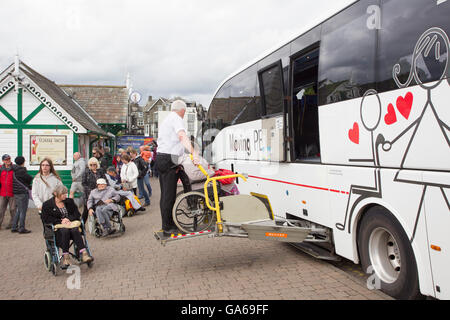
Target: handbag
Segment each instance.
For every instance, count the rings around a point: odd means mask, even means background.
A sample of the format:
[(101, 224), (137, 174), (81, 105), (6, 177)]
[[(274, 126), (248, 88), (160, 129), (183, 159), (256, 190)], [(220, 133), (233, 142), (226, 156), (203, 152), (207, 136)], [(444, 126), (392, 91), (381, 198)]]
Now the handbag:
[[(127, 182), (122, 182), (122, 188), (126, 190), (131, 190), (133, 189), (131, 183), (130, 184), (127, 180)], [(128, 167), (127, 165), (125, 176), (127, 176)]]
[(73, 221), (69, 224), (58, 224), (54, 226), (55, 231), (56, 230), (64, 228), (68, 229), (79, 228), (80, 228), (81, 224), (81, 222), (77, 220), (75, 221)]

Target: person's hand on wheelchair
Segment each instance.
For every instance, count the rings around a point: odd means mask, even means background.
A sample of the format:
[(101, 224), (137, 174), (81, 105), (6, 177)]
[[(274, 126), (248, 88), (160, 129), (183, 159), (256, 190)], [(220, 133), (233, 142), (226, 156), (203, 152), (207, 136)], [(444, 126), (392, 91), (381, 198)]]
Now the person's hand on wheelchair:
[(90, 208), (88, 212), (90, 216), (93, 216), (94, 215), (94, 211), (91, 207), (91, 210)]

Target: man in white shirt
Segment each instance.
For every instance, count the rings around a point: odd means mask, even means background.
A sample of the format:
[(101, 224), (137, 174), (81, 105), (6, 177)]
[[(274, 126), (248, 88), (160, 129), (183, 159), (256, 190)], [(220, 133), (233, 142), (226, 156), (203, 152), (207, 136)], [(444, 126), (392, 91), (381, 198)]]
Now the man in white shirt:
[(179, 164), (179, 158), (183, 155), (185, 150), (194, 155), (194, 162), (198, 164), (198, 155), (195, 150), (186, 134), (186, 130), (183, 119), (186, 111), (186, 103), (180, 100), (172, 102), (171, 111), (172, 111), (162, 123), (159, 129), (158, 146), (158, 152), (155, 166), (159, 173), (161, 193), (160, 206), (162, 221), (162, 228), (165, 234), (169, 236), (173, 233), (179, 232), (172, 218), (172, 209), (176, 200), (177, 182), (178, 181), (177, 168)]

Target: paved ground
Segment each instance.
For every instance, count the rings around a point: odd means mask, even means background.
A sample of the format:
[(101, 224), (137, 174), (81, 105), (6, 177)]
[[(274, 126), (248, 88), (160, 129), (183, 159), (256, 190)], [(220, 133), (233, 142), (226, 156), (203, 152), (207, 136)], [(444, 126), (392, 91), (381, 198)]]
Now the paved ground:
[(91, 270), (85, 265), (81, 266), (80, 289), (69, 290), (67, 284), (75, 275), (62, 272), (56, 278), (44, 268), (44, 258), (45, 244), (42, 235), (42, 226), (34, 208), (28, 212), (27, 225), (33, 232), (27, 235), (14, 234), (4, 228), (0, 232), (0, 299), (95, 299), (208, 300), (282, 300), (286, 299), (309, 300), (337, 299), (342, 300), (379, 300), (392, 299), (380, 292), (367, 290), (364, 281), (329, 263), (312, 258), (287, 244), (267, 242), (250, 241), (246, 239), (224, 238), (217, 239), (199, 238), (170, 244), (163, 248), (154, 238), (152, 232), (161, 228), (159, 208), (159, 186), (156, 180), (151, 179), (154, 190), (152, 205), (145, 214), (125, 219), (126, 233), (120, 238), (102, 239), (88, 236), (88, 240), (95, 259), (95, 264)]

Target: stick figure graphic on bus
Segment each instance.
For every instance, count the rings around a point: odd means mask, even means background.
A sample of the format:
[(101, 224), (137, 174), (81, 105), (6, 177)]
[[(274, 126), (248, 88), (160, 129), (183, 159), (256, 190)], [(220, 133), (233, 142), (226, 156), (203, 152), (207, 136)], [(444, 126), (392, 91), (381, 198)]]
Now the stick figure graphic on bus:
[[(370, 197), (381, 198), (382, 196), (381, 181), (380, 171), (379, 146), (385, 142), (382, 135), (378, 135), (376, 140), (374, 140), (374, 134), (380, 123), (382, 114), (381, 101), (376, 90), (371, 89), (366, 92), (363, 97), (360, 108), (361, 121), (365, 129), (370, 132), (371, 142), (371, 149), (372, 157), (369, 159), (350, 159), (349, 162), (368, 163), (372, 163), (374, 167), (374, 186), (369, 186), (351, 185), (346, 209), (346, 213), (343, 225), (340, 223), (336, 223), (336, 228), (342, 231), (345, 230), (348, 214), (349, 218), (348, 221), (351, 221), (356, 206), (363, 200)], [(359, 145), (359, 127), (358, 123), (355, 123), (353, 129), (349, 131), (349, 137), (352, 142)], [(373, 94), (376, 98), (378, 103), (367, 103), (366, 99)], [(354, 202), (349, 212), (350, 203), (353, 195), (358, 195), (357, 199)], [(350, 222), (349, 224), (349, 233), (350, 231)], [(375, 112), (376, 116), (372, 116)]]
[[(402, 158), (399, 171), (395, 175), (394, 181), (404, 183), (422, 185), (423, 191), (411, 240), (413, 242), (421, 213), (427, 188), (434, 187), (440, 188), (441, 192), (450, 211), (450, 205), (444, 189), (450, 187), (449, 183), (441, 180), (437, 180), (429, 177), (418, 179), (409, 174), (407, 168), (414, 168), (417, 162), (426, 159), (427, 166), (438, 168), (450, 163), (450, 141), (448, 136), (450, 129), (449, 125), (439, 118), (438, 107), (443, 108), (443, 105), (435, 105), (432, 99), (432, 91), (444, 82), (448, 74), (449, 54), (450, 45), (448, 35), (440, 28), (431, 28), (422, 35), (417, 43), (413, 53), (410, 74), (406, 82), (402, 84), (398, 78), (400, 71), (400, 64), (395, 65), (393, 71), (393, 78), (399, 88), (407, 88), (413, 80), (423, 89), (427, 90), (427, 100), (422, 112), (416, 120), (397, 136), (389, 141), (384, 142), (382, 148), (385, 152), (390, 152), (393, 146), (407, 133), (412, 131), (412, 135)], [(436, 82), (424, 83), (422, 77), (427, 73), (419, 73), (418, 64), (419, 58), (427, 62), (428, 69), (441, 74)], [(404, 100), (403, 109), (399, 109), (400, 113), (408, 119), (413, 97), (409, 92)], [(435, 153), (440, 155), (434, 158)]]
[[(413, 80), (423, 89), (427, 90), (427, 100), (419, 117), (394, 138), (388, 139), (381, 133), (379, 133), (374, 144), (374, 132), (381, 121), (381, 102), (376, 90), (370, 90), (365, 93), (361, 103), (361, 118), (364, 128), (371, 133), (372, 151), (373, 159), (349, 159), (350, 162), (365, 162), (374, 164), (374, 177), (375, 182), (373, 186), (365, 186), (351, 185), (349, 195), (344, 223), (337, 223), (335, 228), (344, 231), (348, 222), (348, 232), (351, 232), (351, 223), (355, 208), (363, 200), (369, 197), (382, 198), (380, 170), (380, 145), (383, 152), (389, 153), (399, 140), (409, 132), (412, 134), (402, 157), (398, 171), (394, 177), (394, 182), (422, 185), (423, 189), (412, 236), (410, 240), (413, 242), (422, 210), (427, 189), (431, 187), (439, 188), (444, 198), (450, 213), (450, 205), (444, 189), (449, 188), (450, 184), (442, 179), (430, 177), (418, 179), (416, 175), (412, 174), (409, 169), (429, 167), (434, 168), (440, 168), (450, 163), (450, 154), (449, 125), (439, 117), (438, 107), (443, 108), (443, 105), (436, 106), (432, 99), (432, 91), (442, 84), (446, 82), (449, 68), (449, 51), (450, 47), (448, 35), (441, 28), (431, 28), (424, 33), (417, 42), (412, 57), (411, 70), (406, 82), (402, 83), (398, 78), (401, 71), (400, 65), (396, 64), (393, 69), (393, 78), (396, 84), (400, 89), (409, 87)], [(398, 97), (396, 106), (399, 114), (409, 121), (414, 102), (414, 96), (413, 92), (407, 92), (405, 96)], [(372, 125), (364, 115), (364, 101), (370, 95), (376, 95), (380, 109), (376, 116), (371, 118)], [(394, 106), (390, 103), (387, 113), (384, 118), (386, 125), (390, 126), (396, 123), (398, 119)], [(353, 128), (349, 133), (350, 140), (354, 143), (359, 144), (359, 126), (356, 122)], [(419, 72), (418, 61), (424, 61), (429, 72)], [(431, 69), (434, 77), (437, 81), (429, 82), (421, 77), (430, 77)], [(350, 207), (352, 195), (359, 195)], [(433, 157), (436, 153), (439, 157)]]

